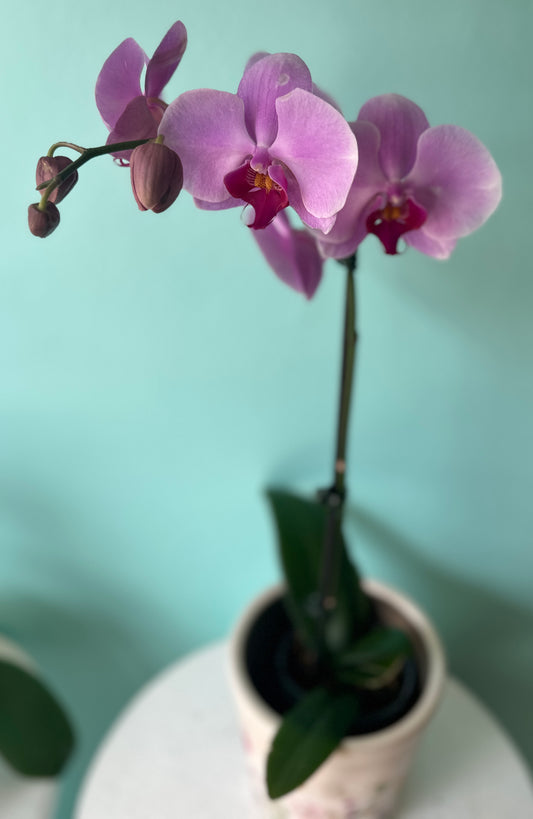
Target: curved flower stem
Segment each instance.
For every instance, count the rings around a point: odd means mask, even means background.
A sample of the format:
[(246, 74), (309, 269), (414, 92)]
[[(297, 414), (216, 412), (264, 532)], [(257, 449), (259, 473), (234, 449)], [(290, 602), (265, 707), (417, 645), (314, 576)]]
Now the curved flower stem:
[(130, 150), (151, 140), (146, 138), (132, 141), (127, 141), (90, 148), (85, 149), (70, 143), (62, 142), (56, 143), (51, 147), (48, 156), (53, 155), (53, 150), (60, 146), (67, 147), (82, 152), (79, 158), (75, 160), (49, 181), (41, 183), (36, 190), (43, 190), (42, 198), (38, 206), (40, 210), (44, 210), (49, 196), (56, 187), (84, 164), (95, 157), (124, 150)]
[(52, 157), (56, 150), (61, 147), (66, 147), (70, 149), (74, 150), (82, 154), (83, 154), (86, 149), (73, 143), (61, 141), (53, 144), (49, 149), (47, 155), (48, 157)]
[(331, 487), (323, 492), (321, 497), (328, 509), (328, 513), (323, 552), (320, 583), (320, 600), (322, 612), (331, 611), (337, 603), (338, 572), (340, 568), (339, 544), (343, 541), (339, 537), (342, 520), (345, 490), (346, 455), (348, 424), (350, 413), (357, 336), (356, 323), (356, 299), (355, 282), (356, 256), (341, 261), (346, 268), (346, 286), (342, 365), (337, 427), (337, 437), (334, 470), (334, 481)]

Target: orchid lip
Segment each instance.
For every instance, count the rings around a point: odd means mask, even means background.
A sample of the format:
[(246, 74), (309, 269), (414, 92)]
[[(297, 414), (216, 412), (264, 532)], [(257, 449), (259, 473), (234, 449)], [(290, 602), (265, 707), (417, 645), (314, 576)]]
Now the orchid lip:
[(246, 162), (244, 165), (224, 176), (224, 183), (231, 196), (243, 200), (252, 207), (256, 217), (252, 220), (252, 215), (247, 209), (245, 220), (246, 226), (256, 229), (262, 229), (268, 226), (279, 211), (287, 207), (289, 202), (285, 189), (271, 178), (269, 174), (253, 168), (250, 162)]
[(427, 216), (426, 211), (411, 199), (398, 196), (394, 194), (387, 199), (386, 204), (382, 208), (372, 211), (366, 220), (367, 231), (374, 234), (383, 244), (386, 254), (393, 255), (398, 253), (397, 246), (398, 240), (407, 232), (418, 229), (425, 223)]

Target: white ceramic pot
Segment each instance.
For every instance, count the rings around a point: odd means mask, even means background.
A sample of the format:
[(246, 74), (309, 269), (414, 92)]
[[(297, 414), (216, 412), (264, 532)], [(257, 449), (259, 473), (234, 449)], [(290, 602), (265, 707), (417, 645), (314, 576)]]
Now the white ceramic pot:
[(273, 801), (268, 798), (264, 784), (266, 761), (272, 740), (280, 724), (280, 716), (259, 695), (250, 678), (245, 659), (245, 650), (250, 632), (259, 615), (282, 594), (282, 586), (270, 589), (250, 604), (237, 624), (230, 640), (230, 679), (237, 705), (255, 798), (262, 807), (263, 816), (276, 819), (380, 819), (389, 815), (397, 804), (400, 791), (409, 770), (418, 740), (440, 701), (445, 675), (445, 661), (443, 649), (435, 630), (423, 612), (406, 596), (379, 582), (365, 581), (364, 588), (375, 602), (380, 616), (385, 623), (403, 628), (412, 636), (421, 676), (421, 693), (412, 708), (394, 724), (373, 733), (346, 738), (339, 747), (303, 785), (280, 799)]

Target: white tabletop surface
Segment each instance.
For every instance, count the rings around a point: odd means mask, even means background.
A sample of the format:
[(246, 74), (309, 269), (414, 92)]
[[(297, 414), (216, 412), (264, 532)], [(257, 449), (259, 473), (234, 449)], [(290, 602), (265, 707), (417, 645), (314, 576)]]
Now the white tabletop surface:
[(56, 781), (52, 779), (36, 779), (21, 776), (11, 770), (5, 762), (0, 761), (0, 819), (52, 819), (55, 811), (58, 791), (58, 786)]
[[(74, 819), (254, 819), (258, 816), (249, 799), (244, 759), (235, 712), (227, 683), (226, 644), (218, 644), (187, 657), (160, 674), (135, 697), (109, 733), (92, 763), (79, 798)], [(533, 788), (524, 764), (507, 736), (480, 703), (459, 682), (448, 680), (442, 705), (422, 741), (397, 819), (533, 819)]]

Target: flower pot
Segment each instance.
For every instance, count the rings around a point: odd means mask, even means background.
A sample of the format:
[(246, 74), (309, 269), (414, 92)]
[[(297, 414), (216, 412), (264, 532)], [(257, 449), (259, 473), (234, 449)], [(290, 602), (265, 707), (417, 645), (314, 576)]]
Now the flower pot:
[[(276, 630), (273, 616), (283, 592), (282, 586), (272, 588), (251, 603), (237, 623), (230, 641), (230, 679), (238, 710), (255, 799), (262, 807), (264, 816), (279, 819), (380, 819), (389, 815), (397, 803), (401, 788), (409, 770), (418, 740), (439, 702), (445, 677), (445, 662), (443, 649), (434, 628), (420, 609), (404, 595), (379, 582), (364, 581), (365, 590), (374, 602), (379, 618), (386, 624), (404, 629), (413, 639), (419, 686), (413, 698), (411, 688), (404, 696), (413, 700), (402, 704), (397, 720), (389, 703), (384, 706), (385, 716), (378, 716), (387, 726), (373, 730), (370, 724), (359, 728), (357, 736), (348, 736), (339, 747), (304, 784), (278, 800), (269, 800), (265, 786), (266, 761), (272, 740), (280, 724), (282, 707), (277, 708), (276, 702), (260, 683), (261, 667), (270, 674), (275, 659), (268, 633)], [(274, 625), (272, 630), (268, 626), (269, 620)]]

